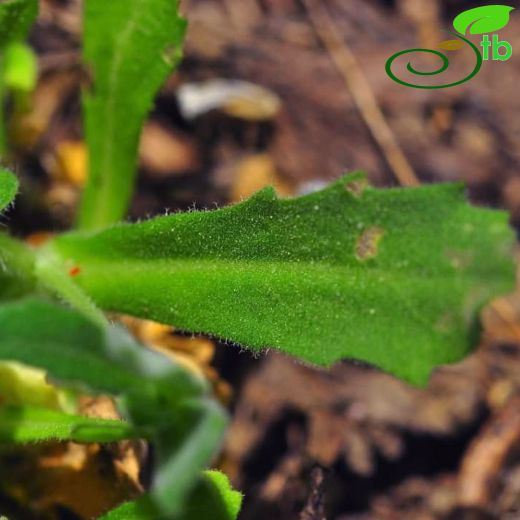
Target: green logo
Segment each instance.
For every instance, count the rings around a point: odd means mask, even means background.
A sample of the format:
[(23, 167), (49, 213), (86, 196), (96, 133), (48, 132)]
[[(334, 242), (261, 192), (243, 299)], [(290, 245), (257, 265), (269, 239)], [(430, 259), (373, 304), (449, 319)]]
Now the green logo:
[[(425, 77), (438, 75), (447, 70), (450, 63), (447, 55), (437, 50), (421, 48), (408, 49), (397, 53), (390, 57), (386, 63), (386, 72), (391, 79), (404, 86), (421, 89), (437, 89), (453, 87), (465, 83), (477, 75), (482, 66), (483, 62), (491, 59), (495, 61), (505, 61), (511, 58), (513, 51), (511, 44), (506, 41), (500, 41), (497, 34), (493, 34), (491, 39), (489, 34), (501, 29), (508, 24), (513, 7), (502, 5), (489, 5), (468, 10), (461, 13), (454, 19), (453, 23), (456, 33), (447, 31), (456, 38), (442, 42), (439, 46), (444, 51), (455, 51), (467, 45), (473, 51), (475, 58), (475, 65), (473, 70), (463, 79), (449, 83), (438, 85), (418, 85), (399, 79), (392, 70), (395, 60), (404, 55), (417, 52), (430, 54), (439, 57), (442, 64), (435, 70), (426, 72), (418, 70), (412, 66), (411, 62), (407, 62), (406, 69), (413, 75)], [(482, 50), (465, 36), (469, 35), (484, 35), (480, 44)]]

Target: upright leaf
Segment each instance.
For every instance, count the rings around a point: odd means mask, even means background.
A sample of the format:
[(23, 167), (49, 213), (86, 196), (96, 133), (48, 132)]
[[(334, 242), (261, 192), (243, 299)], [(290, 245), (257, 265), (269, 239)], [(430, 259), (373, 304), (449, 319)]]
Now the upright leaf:
[(510, 17), (510, 12), (515, 8), (504, 5), (488, 5), (467, 10), (458, 15), (455, 19), (453, 23), (455, 30), (464, 35), (469, 30), (469, 34), (484, 34), (498, 31), (508, 24)]
[(511, 250), (514, 239), (505, 213), (468, 206), (462, 185), (433, 185), (413, 189), (361, 190), (365, 178), (356, 173), (322, 191), (293, 200), (278, 200), (270, 188), (237, 206), (214, 211), (176, 214), (137, 224), (124, 224), (96, 233), (75, 233), (58, 238), (51, 246), (57, 256), (82, 268), (76, 280), (103, 309), (118, 311), (173, 324), (182, 329), (213, 334), (255, 349), (275, 347), (314, 364), (327, 365), (347, 356), (368, 361), (415, 383), (424, 383), (432, 367), (460, 359), (472, 345), (478, 308), (493, 296), (513, 287), (514, 271)]
[(4, 209), (14, 198), (17, 192), (18, 188), (18, 182), (15, 176), (8, 171), (4, 169), (0, 169), (0, 211)]
[(89, 0), (85, 2), (84, 25), (84, 57), (92, 75), (92, 86), (84, 94), (85, 130), (89, 152), (89, 176), (83, 199), (80, 216), (80, 226), (89, 229), (96, 228), (121, 220), (125, 215), (132, 192), (136, 169), (136, 155), (141, 128), (156, 93), (179, 59), (186, 22), (178, 14), (178, 0)]

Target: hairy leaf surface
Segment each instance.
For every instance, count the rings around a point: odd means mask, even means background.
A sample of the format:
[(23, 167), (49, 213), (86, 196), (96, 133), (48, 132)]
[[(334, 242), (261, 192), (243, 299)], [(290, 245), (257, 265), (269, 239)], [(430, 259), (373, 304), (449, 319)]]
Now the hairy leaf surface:
[(64, 263), (78, 265), (82, 271), (75, 279), (102, 308), (154, 319), (186, 330), (209, 333), (255, 349), (275, 347), (312, 363), (328, 365), (347, 357), (369, 361), (414, 383), (424, 383), (432, 367), (460, 359), (471, 347), (478, 309), (492, 296), (511, 289), (515, 274), (511, 255), (513, 235), (504, 212), (472, 207), (466, 202), (462, 185), (436, 185), (411, 189), (363, 190), (364, 176), (354, 173), (320, 192), (291, 200), (279, 200), (271, 189), (264, 190), (240, 205), (219, 210), (171, 215), (136, 224), (124, 224), (96, 233), (75, 233), (58, 238), (52, 246)]
[(92, 418), (69, 414), (45, 408), (6, 406), (8, 407), (0, 407), (0, 443), (22, 443), (55, 440), (70, 440), (78, 442), (113, 442), (136, 437), (136, 432), (131, 426), (121, 421)]
[[(227, 477), (222, 472), (209, 470), (204, 472), (202, 477), (188, 499), (187, 506), (184, 511), (177, 520), (236, 520), (241, 507), (242, 495), (232, 488)], [(150, 518), (145, 505), (142, 500), (127, 502), (103, 516), (100, 520), (149, 520)], [(153, 520), (163, 520), (158, 517)]]
[(184, 515), (180, 520), (205, 520), (209, 518), (213, 520), (234, 520), (238, 515), (242, 501), (242, 495), (233, 489), (226, 475), (218, 471), (206, 471), (204, 475), (192, 496)]
[(89, 176), (81, 209), (80, 225), (85, 228), (94, 228), (113, 223), (124, 218), (132, 192), (136, 169), (136, 159), (139, 136), (144, 119), (150, 109), (154, 96), (180, 58), (181, 44), (185, 29), (185, 23), (178, 13), (178, 0), (89, 0), (85, 2), (84, 25), (84, 58), (92, 74), (92, 86), (84, 95), (85, 129), (89, 152)]

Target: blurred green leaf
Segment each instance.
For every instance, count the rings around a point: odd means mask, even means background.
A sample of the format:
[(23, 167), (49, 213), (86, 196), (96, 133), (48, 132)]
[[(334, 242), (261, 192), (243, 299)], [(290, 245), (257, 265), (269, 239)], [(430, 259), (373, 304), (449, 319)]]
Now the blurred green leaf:
[(26, 93), (32, 92), (36, 85), (38, 68), (35, 54), (31, 47), (24, 43), (19, 43), (10, 44), (6, 49), (4, 57), (4, 79), (6, 87), (14, 90)]
[(89, 152), (89, 175), (80, 212), (80, 226), (87, 229), (96, 228), (116, 222), (124, 218), (132, 194), (136, 168), (138, 140), (144, 120), (151, 107), (155, 95), (180, 58), (185, 23), (178, 13), (178, 2), (174, 0), (90, 0), (85, 3), (84, 24), (84, 59), (92, 74), (92, 87), (84, 94), (85, 129)]
[[(219, 471), (205, 471), (203, 475), (187, 501), (187, 506), (182, 514), (178, 516), (178, 520), (236, 520), (240, 511), (242, 496), (239, 492), (233, 490), (227, 477)], [(139, 501), (126, 503), (103, 516), (100, 520), (151, 520), (145, 502)], [(162, 520), (155, 516), (153, 520)]]
[(514, 237), (505, 212), (473, 207), (466, 202), (462, 185), (442, 184), (411, 189), (363, 190), (364, 176), (354, 173), (320, 192), (291, 200), (278, 200), (271, 188), (263, 191), (242, 204), (221, 210), (170, 215), (137, 224), (122, 224), (97, 233), (74, 233), (57, 238), (50, 247), (65, 262), (80, 266), (82, 272), (74, 279), (102, 308), (171, 323), (184, 330), (209, 333), (255, 349), (274, 347), (312, 363), (328, 365), (347, 357), (368, 361), (414, 383), (424, 383), (433, 367), (461, 359), (473, 345), (478, 309), (492, 297), (514, 287), (514, 266), (511, 253)]
[[(80, 419), (57, 418), (53, 427), (49, 418), (47, 434), (66, 436), (67, 430), (73, 439), (82, 441), (118, 439), (122, 428), (127, 428), (128, 436), (140, 435), (154, 443), (157, 458), (151, 488), (145, 500), (149, 513), (148, 519), (179, 514), (183, 509), (186, 498), (200, 478), (200, 470), (206, 466), (220, 443), (227, 420), (226, 415), (219, 405), (207, 396), (207, 383), (161, 355), (139, 345), (123, 329), (113, 326), (103, 326), (70, 309), (42, 300), (28, 299), (7, 302), (0, 306), (0, 359), (19, 362), (44, 369), (52, 379), (68, 387), (95, 393), (111, 394), (117, 397), (120, 410), (129, 424), (116, 426), (108, 423), (74, 422)], [(30, 441), (30, 423), (17, 422), (14, 417), (6, 435)], [(35, 427), (35, 436), (46, 436)]]
[(3, 405), (12, 405), (50, 408), (58, 410), (65, 408), (68, 404), (68, 396), (62, 394), (59, 389), (47, 382), (45, 376), (45, 372), (41, 370), (14, 362), (0, 362), (0, 400)]
[(191, 496), (186, 509), (181, 519), (184, 520), (206, 520), (210, 518), (213, 520), (233, 520), (237, 518), (241, 507), (242, 499), (242, 495), (231, 487), (228, 477), (220, 471), (206, 471), (194, 492)]
[(0, 211), (4, 209), (14, 198), (18, 190), (18, 182), (15, 176), (8, 171), (0, 168)]
[(454, 19), (453, 26), (459, 33), (465, 35), (469, 28), (469, 34), (482, 34), (495, 32), (503, 28), (509, 23), (510, 13), (515, 8), (505, 5), (490, 5), (473, 8), (465, 11), (460, 14)]
[(38, 13), (38, 0), (5, 0), (0, 3), (0, 49), (2, 49), (10, 43), (24, 40), (36, 18)]
[(68, 414), (58, 411), (45, 408), (38, 408), (9, 406), (0, 408), (0, 443), (22, 443), (55, 440), (71, 440), (77, 442), (114, 442), (137, 437), (136, 431), (129, 425), (121, 421), (92, 418)]

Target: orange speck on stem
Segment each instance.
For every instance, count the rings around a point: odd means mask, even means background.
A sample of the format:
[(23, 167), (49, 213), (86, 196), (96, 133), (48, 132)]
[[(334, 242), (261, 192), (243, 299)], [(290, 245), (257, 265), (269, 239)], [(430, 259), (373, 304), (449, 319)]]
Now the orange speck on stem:
[(73, 277), (74, 277), (80, 274), (81, 270), (80, 267), (76, 266), (73, 266), (69, 271), (69, 275)]

